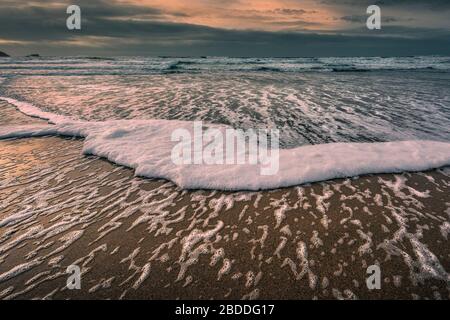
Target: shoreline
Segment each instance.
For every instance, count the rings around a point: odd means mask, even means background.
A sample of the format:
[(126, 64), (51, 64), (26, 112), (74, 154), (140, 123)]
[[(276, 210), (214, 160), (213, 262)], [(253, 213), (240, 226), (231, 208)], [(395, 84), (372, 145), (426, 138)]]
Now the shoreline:
[[(50, 298), (57, 299), (177, 299), (353, 299), (450, 299), (450, 254), (448, 250), (450, 226), (450, 168), (414, 173), (369, 175), (259, 192), (229, 192), (198, 190), (183, 190), (168, 181), (134, 177), (133, 171), (98, 158), (81, 154), (82, 140), (56, 137), (43, 137), (0, 141), (0, 299)], [(70, 291), (65, 288), (67, 277), (65, 270), (71, 264), (81, 265), (83, 273), (81, 290)], [(369, 291), (365, 284), (367, 266), (379, 263), (382, 273), (382, 290)], [(0, 124), (23, 124), (40, 122), (2, 107), (0, 111)]]
[[(0, 131), (0, 139), (54, 136), (84, 138), (83, 153), (87, 155), (95, 155), (134, 170), (136, 176), (166, 179), (187, 190), (256, 191), (290, 187), (342, 178), (350, 178), (368, 174), (417, 172), (450, 166), (450, 143), (428, 140), (358, 143), (331, 143), (315, 145), (306, 145), (288, 149), (279, 149), (278, 143), (270, 148), (257, 142), (259, 138), (249, 138), (248, 148), (245, 138), (237, 139), (240, 134), (232, 130), (233, 137), (223, 144), (223, 136), (228, 137), (228, 127), (211, 124), (205, 124), (208, 133), (204, 134), (202, 122), (170, 120), (160, 120), (78, 121), (73, 121), (66, 117), (43, 111), (30, 104), (12, 99), (0, 97), (24, 114), (47, 119), (54, 124), (9, 126)], [(214, 137), (214, 142), (205, 138), (195, 139), (200, 135)], [(238, 150), (229, 157), (228, 149)], [(216, 139), (221, 142), (212, 150), (211, 145), (217, 145)], [(279, 134), (275, 133), (277, 142)], [(229, 140), (233, 142), (230, 149)]]

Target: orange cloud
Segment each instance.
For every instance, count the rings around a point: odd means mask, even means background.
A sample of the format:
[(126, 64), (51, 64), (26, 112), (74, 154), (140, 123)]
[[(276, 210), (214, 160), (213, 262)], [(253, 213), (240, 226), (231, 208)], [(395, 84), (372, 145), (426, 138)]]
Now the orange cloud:
[(320, 6), (317, 1), (309, 0), (302, 1), (290, 0), (230, 0), (226, 1), (220, 0), (129, 0), (128, 2), (159, 9), (166, 13), (169, 21), (180, 23), (188, 23), (228, 29), (247, 29), (273, 31), (288, 30), (328, 30), (338, 28), (340, 22), (334, 18), (334, 12), (330, 7)]

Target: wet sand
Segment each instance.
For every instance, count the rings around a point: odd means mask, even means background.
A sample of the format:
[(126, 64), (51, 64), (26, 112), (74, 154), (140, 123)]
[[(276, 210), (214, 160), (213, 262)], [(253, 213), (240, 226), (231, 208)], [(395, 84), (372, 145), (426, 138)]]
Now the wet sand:
[[(83, 140), (58, 137), (0, 140), (0, 299), (54, 298), (58, 299), (316, 299), (450, 299), (450, 255), (448, 235), (450, 231), (450, 168), (418, 173), (372, 175), (262, 192), (185, 191), (166, 181), (134, 177), (132, 171), (93, 156), (81, 155)], [(24, 116), (8, 105), (0, 102), (0, 125), (33, 123), (43, 121)], [(369, 290), (366, 285), (366, 267), (378, 264), (381, 270), (381, 290)], [(66, 267), (77, 264), (82, 270), (81, 290), (68, 290)]]

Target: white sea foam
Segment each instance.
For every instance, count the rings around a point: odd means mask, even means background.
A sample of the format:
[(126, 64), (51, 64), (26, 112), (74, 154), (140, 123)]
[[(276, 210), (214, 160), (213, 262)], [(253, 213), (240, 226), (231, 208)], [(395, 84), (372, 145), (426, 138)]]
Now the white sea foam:
[(4, 97), (0, 97), (0, 99), (9, 103), (15, 106), (19, 110), (23, 113), (29, 116), (34, 117), (40, 118), (54, 123), (58, 123), (70, 121), (71, 120), (63, 116), (48, 112), (43, 111), (37, 107), (29, 103), (23, 101), (19, 101), (15, 99)]
[(280, 130), (280, 145), (284, 148), (297, 147), (306, 144), (318, 144), (334, 142), (366, 142), (423, 140), (450, 141), (450, 136), (448, 116), (450, 73), (415, 72), (407, 77), (402, 72), (384, 73), (290, 73), (268, 72), (253, 73), (243, 72), (211, 72), (200, 73), (127, 75), (104, 75), (50, 76), (46, 73), (41, 75), (9, 77), (0, 87), (0, 95), (27, 101), (38, 107), (45, 106), (45, 111), (67, 116), (77, 120), (94, 121), (137, 119), (197, 120), (212, 123), (231, 124), (236, 128), (276, 128)]
[[(387, 298), (410, 298), (412, 294), (423, 299), (446, 297), (449, 275), (446, 266), (446, 238), (449, 230), (445, 217), (449, 203), (429, 200), (446, 198), (450, 167), (423, 174), (405, 174), (334, 181), (290, 188), (276, 192), (230, 192), (204, 191), (186, 192), (169, 182), (134, 179), (124, 168), (98, 164), (97, 160), (80, 157), (79, 152), (84, 142), (79, 140), (69, 142), (51, 136), (47, 145), (26, 140), (1, 141), (3, 166), (0, 170), (0, 211), (3, 215), (0, 223), (3, 233), (0, 240), (0, 295), (2, 299), (51, 297), (56, 291), (55, 298), (71, 297), (64, 283), (53, 281), (65, 275), (66, 266), (72, 264), (82, 267), (84, 281), (88, 284), (81, 293), (91, 298), (110, 296), (117, 298), (132, 298), (150, 291), (159, 293), (156, 298), (170, 298), (175, 290), (179, 299), (244, 298), (272, 298), (280, 295), (270, 286), (276, 274), (284, 274), (283, 295), (293, 299), (368, 297), (364, 281), (354, 270), (355, 265), (364, 269), (373, 262), (383, 261), (383, 286), (395, 286)], [(123, 272), (113, 275), (95, 272), (99, 265), (105, 265), (105, 257), (109, 265), (118, 264)], [(218, 289), (211, 293), (204, 290), (204, 277)], [(421, 179), (434, 180), (437, 188), (428, 183), (418, 183)], [(380, 213), (377, 207), (380, 200), (384, 207)], [(161, 282), (161, 273), (168, 275), (166, 281)], [(29, 157), (29, 147), (33, 145), (33, 156)], [(13, 254), (19, 249), (24, 252), (19, 256)], [(23, 161), (17, 162), (18, 152)], [(374, 224), (373, 214), (379, 215)]]
[[(97, 122), (73, 121), (65, 117), (42, 111), (32, 105), (7, 98), (0, 98), (14, 105), (23, 113), (50, 120), (55, 125), (5, 126), (0, 129), (0, 139), (35, 136), (54, 135), (85, 137), (83, 153), (96, 155), (107, 159), (117, 164), (133, 168), (137, 175), (152, 178), (163, 178), (173, 181), (182, 188), (191, 189), (252, 190), (279, 188), (313, 182), (372, 173), (388, 173), (408, 171), (421, 171), (450, 165), (450, 143), (430, 141), (406, 141), (379, 143), (336, 143), (304, 146), (291, 149), (280, 149), (280, 166), (278, 174), (273, 176), (261, 176), (259, 165), (175, 165), (171, 158), (171, 151), (176, 143), (171, 141), (171, 134), (176, 129), (184, 128), (193, 134), (193, 122), (168, 120), (122, 120)], [(227, 128), (222, 125), (213, 125), (219, 128)]]

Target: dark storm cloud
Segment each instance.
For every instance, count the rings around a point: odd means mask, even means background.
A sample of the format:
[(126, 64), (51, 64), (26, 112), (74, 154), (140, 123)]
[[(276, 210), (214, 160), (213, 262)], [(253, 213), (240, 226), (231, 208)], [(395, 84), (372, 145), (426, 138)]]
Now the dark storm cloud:
[(438, 11), (443, 10), (450, 10), (450, 0), (320, 0), (321, 3), (339, 6), (344, 6), (352, 7), (357, 6), (366, 7), (370, 5), (375, 5), (393, 7), (419, 7), (433, 9)]
[[(351, 15), (347, 16), (343, 16), (339, 18), (340, 20), (354, 23), (365, 24), (367, 20), (367, 15)], [(387, 23), (401, 21), (401, 19), (393, 17), (385, 16), (382, 17), (382, 22)]]
[[(169, 15), (183, 16), (182, 12), (166, 12), (156, 9), (143, 6), (127, 5), (104, 0), (91, 1), (85, 0), (75, 1), (82, 9), (83, 30), (79, 34), (94, 36), (107, 36), (114, 37), (142, 35), (146, 33), (146, 29), (157, 27), (164, 31), (180, 32), (183, 27), (174, 25), (156, 23)], [(0, 34), (0, 39), (35, 41), (46, 40), (67, 40), (73, 36), (75, 32), (69, 32), (66, 27), (66, 8), (72, 1), (60, 1), (56, 2), (48, 2), (48, 6), (42, 6), (32, 5), (19, 7), (9, 2), (1, 2), (0, 7), (0, 19), (1, 23)], [(142, 16), (149, 20), (145, 22), (139, 20)]]
[(374, 3), (375, 4), (379, 5), (394, 6), (413, 6), (426, 7), (433, 8), (437, 10), (448, 9), (450, 9), (450, 1), (446, 0), (379, 0)]
[[(98, 1), (76, 1), (82, 8), (82, 31), (68, 31), (65, 25), (67, 16), (65, 9), (69, 2), (63, 1), (48, 2), (48, 6), (28, 5), (16, 6), (13, 1), (2, 1), (0, 5), (0, 50), (19, 55), (34, 52), (49, 55), (81, 55), (88, 54), (111, 55), (210, 55), (243, 56), (302, 56), (383, 55), (450, 54), (449, 30), (438, 29), (408, 28), (400, 26), (388, 26), (379, 31), (370, 31), (362, 26), (358, 29), (325, 33), (271, 32), (240, 30), (228, 30), (196, 25), (166, 22), (168, 16), (183, 15), (183, 12), (168, 12), (157, 9), (102, 0)], [(291, 26), (302, 26), (303, 21), (293, 21)], [(342, 19), (360, 19), (349, 16)], [(294, 14), (294, 12), (283, 11), (284, 14)]]

